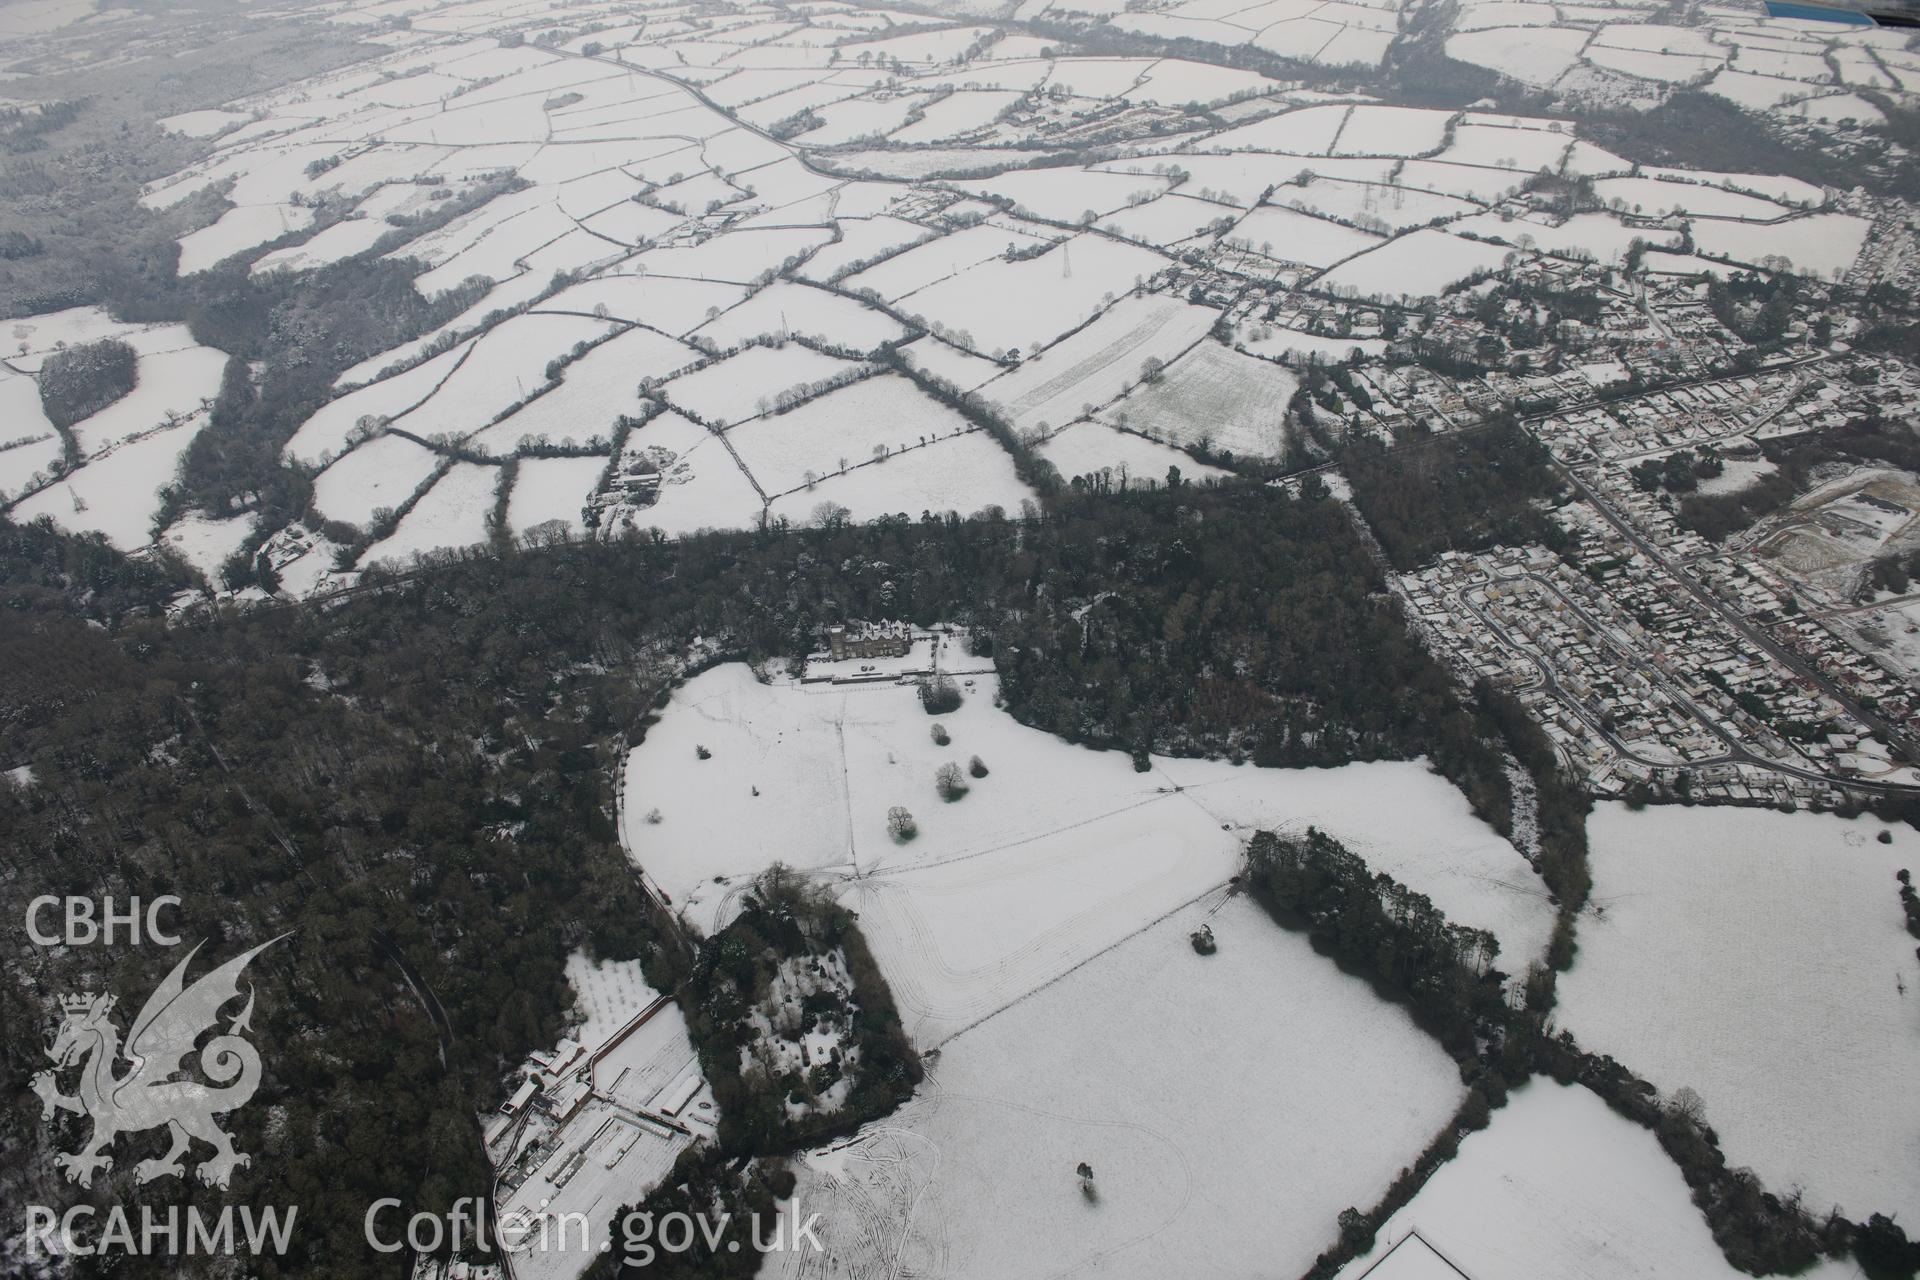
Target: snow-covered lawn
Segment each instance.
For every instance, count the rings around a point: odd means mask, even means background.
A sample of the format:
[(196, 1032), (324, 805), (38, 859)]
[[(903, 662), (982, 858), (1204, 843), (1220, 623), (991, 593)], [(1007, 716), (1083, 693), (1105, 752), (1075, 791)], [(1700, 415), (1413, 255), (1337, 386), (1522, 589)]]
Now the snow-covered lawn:
[[(1502, 967), (1516, 973), (1543, 950), (1554, 918), (1544, 890), (1518, 852), (1472, 816), (1459, 792), (1418, 764), (1380, 764), (1321, 771), (1258, 770), (1218, 762), (1162, 760), (1142, 775), (1124, 755), (1077, 749), (991, 706), (996, 681), (988, 664), (949, 645), (940, 662), (975, 682), (960, 710), (927, 717), (911, 688), (897, 685), (761, 685), (741, 665), (715, 668), (682, 688), (628, 763), (624, 819), (626, 840), (646, 874), (706, 928), (731, 916), (733, 895), (773, 860), (855, 884), (870, 937), (912, 1033), (923, 1042), (942, 1040), (1233, 874), (1251, 830), (1320, 827), (1338, 836), (1373, 866), (1428, 894), (1455, 922), (1492, 930), (1502, 941)], [(941, 803), (932, 783), (938, 765), (977, 756), (990, 770), (960, 802)], [(904, 846), (888, 837), (885, 814), (897, 804), (916, 815), (920, 835)], [(952, 740), (942, 747), (929, 735), (936, 719)]]
[[(1371, 1202), (1445, 1121), (1461, 1094), (1455, 1066), (1411, 1021), (1244, 900), (1210, 895), (1095, 957), (1057, 982), (943, 1045), (918, 1096), (895, 1114), (798, 1163), (800, 1204), (820, 1215), (831, 1273), (859, 1280), (889, 1276), (1026, 1278), (1078, 1274), (1117, 1277), (1297, 1275), (1332, 1241), (1340, 1209)], [(1220, 950), (1209, 958), (1193, 953), (1186, 935), (1204, 921), (1212, 925)], [(782, 1276), (799, 1277), (818, 1256), (787, 1255)], [(1074, 1170), (1083, 1160), (1093, 1168), (1096, 1195), (1084, 1196)]]
[(1856, 1221), (1878, 1211), (1910, 1218), (1920, 1209), (1920, 1096), (1908, 1085), (1920, 1076), (1920, 969), (1903, 923), (1894, 872), (1916, 862), (1913, 832), (1895, 828), (1892, 846), (1877, 843), (1880, 822), (1747, 809), (1656, 807), (1638, 813), (1607, 803), (1589, 818), (1595, 905), (1580, 921), (1578, 962), (1560, 981), (1558, 1019), (1589, 1051), (1610, 1054), (1669, 1094), (1684, 1086), (1698, 1091), (1731, 1165), (1749, 1165), (1776, 1194), (1800, 1186), (1813, 1213), (1837, 1204)]

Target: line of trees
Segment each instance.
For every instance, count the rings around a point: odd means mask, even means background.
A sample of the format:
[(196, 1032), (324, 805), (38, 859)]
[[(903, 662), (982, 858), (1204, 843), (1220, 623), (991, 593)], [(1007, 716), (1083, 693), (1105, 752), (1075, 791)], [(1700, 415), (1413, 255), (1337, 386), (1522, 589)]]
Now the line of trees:
[(1332, 837), (1310, 826), (1302, 836), (1256, 831), (1246, 850), (1246, 876), (1256, 898), (1284, 924), (1304, 925), (1316, 947), (1367, 976), (1410, 1005), (1417, 1018), (1452, 1051), (1471, 1051), (1476, 1035), (1499, 1035), (1505, 1021), (1501, 972), (1494, 967), (1500, 943), (1489, 931), (1451, 924), (1428, 898), (1385, 874), (1371, 872), (1363, 860)]

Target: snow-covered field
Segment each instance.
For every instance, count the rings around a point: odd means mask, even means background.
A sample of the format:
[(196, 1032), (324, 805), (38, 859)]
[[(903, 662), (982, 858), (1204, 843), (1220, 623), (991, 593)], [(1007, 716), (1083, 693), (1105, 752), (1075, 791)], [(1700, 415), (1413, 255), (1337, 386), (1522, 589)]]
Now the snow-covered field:
[(322, 471), (314, 480), (314, 506), (324, 517), (366, 527), (379, 509), (397, 509), (435, 472), (437, 454), (401, 436), (385, 435), (355, 449)]
[(255, 518), (252, 514), (215, 519), (200, 511), (192, 511), (177, 519), (162, 535), (161, 544), (177, 553), (212, 583), (219, 584), (219, 572), (225, 561), (240, 549), (254, 529)]
[(656, 502), (619, 518), (622, 523), (641, 529), (656, 528), (671, 536), (712, 528), (737, 529), (754, 527), (762, 512), (764, 503), (740, 465), (717, 437), (680, 415), (669, 412), (658, 415), (630, 436), (622, 460), (656, 450), (670, 455)]
[(582, 512), (597, 485), (606, 466), (606, 460), (597, 456), (582, 457), (526, 458), (518, 462), (506, 518), (510, 531), (520, 536), (539, 526), (556, 520), (577, 533), (583, 528)]
[(158, 429), (116, 448), (13, 506), (11, 515), (22, 523), (47, 515), (59, 527), (73, 533), (100, 533), (119, 549), (131, 552), (152, 542), (154, 521), (161, 508), (160, 489), (173, 482), (182, 456), (205, 423), (205, 414), (195, 414), (174, 426)]
[(1153, 381), (1138, 387), (1102, 414), (1105, 419), (1183, 448), (1200, 445), (1241, 457), (1280, 458), (1286, 449), (1285, 412), (1299, 382), (1291, 373), (1270, 362), (1243, 355), (1212, 341), (1201, 343)]
[[(1583, 1088), (1539, 1079), (1515, 1091), (1488, 1128), (1464, 1138), (1458, 1156), (1438, 1170), (1413, 1200), (1380, 1228), (1375, 1247), (1337, 1272), (1337, 1280), (1438, 1280), (1466, 1275), (1476, 1280), (1731, 1280), (1740, 1275), (1721, 1255), (1683, 1177), (1652, 1134), (1611, 1111), (1601, 1099)], [(1804, 1275), (1811, 1280), (1837, 1280), (1859, 1274), (1851, 1264), (1824, 1263)]]
[(1865, 219), (1840, 213), (1818, 213), (1791, 220), (1766, 225), (1722, 220), (1698, 220), (1693, 227), (1696, 247), (1703, 254), (1761, 266), (1775, 266), (1773, 259), (1784, 259), (1795, 270), (1821, 277), (1833, 278), (1843, 274), (1858, 256), (1872, 227)]
[(591, 441), (611, 442), (619, 416), (639, 416), (642, 408), (639, 389), (641, 381), (670, 376), (701, 358), (693, 349), (651, 330), (636, 327), (603, 343), (566, 368), (559, 385), (471, 438), (471, 445), (496, 456), (510, 456), (526, 438), (558, 445), (584, 445)]
[(72, 427), (84, 457), (93, 457), (171, 421), (182, 419), (197, 412), (218, 393), (227, 358), (222, 352), (194, 345), (182, 334), (183, 348), (143, 353), (137, 360), (135, 387), (122, 398)]
[(1315, 356), (1329, 362), (1348, 360), (1356, 349), (1366, 355), (1377, 355), (1386, 349), (1386, 339), (1345, 337), (1307, 333), (1278, 325), (1255, 324), (1243, 326), (1234, 340), (1239, 349), (1269, 358), (1302, 360)]
[[(1167, 265), (1169, 260), (1146, 248), (1120, 243), (1103, 236), (1079, 235), (1035, 258), (1014, 262), (988, 260), (962, 273), (896, 299), (900, 311), (963, 336), (961, 344), (988, 355), (1011, 347), (1029, 351), (1055, 341), (1117, 297), (1138, 286)], [(1022, 306), (1010, 309), (1005, 302), (1010, 297), (1020, 297)]]
[[(908, 380), (894, 373), (871, 377), (809, 401), (788, 412), (758, 417), (729, 433), (729, 440), (746, 468), (769, 496), (781, 494), (874, 458), (878, 447), (902, 456), (927, 441), (975, 430), (966, 420), (924, 394)], [(895, 459), (878, 465), (893, 466)]]
[(1124, 298), (1093, 323), (1002, 376), (984, 384), (980, 393), (997, 403), (1018, 428), (1026, 431), (1043, 423), (1057, 428), (1100, 406), (1139, 381), (1148, 359), (1169, 363), (1203, 337), (1218, 313), (1163, 295)]
[(993, 506), (1015, 516), (1035, 495), (1019, 479), (1010, 457), (985, 433), (976, 431), (931, 441), (926, 448), (915, 447), (826, 478), (812, 486), (789, 491), (771, 501), (767, 514), (805, 524), (825, 503), (844, 510), (847, 518), (857, 522), (901, 514), (916, 519), (928, 513), (974, 516)]
[(1051, 435), (1036, 451), (1054, 465), (1064, 479), (1104, 476), (1116, 489), (1145, 481), (1164, 483), (1169, 467), (1178, 467), (1183, 478), (1196, 481), (1224, 477), (1232, 473), (1200, 463), (1178, 449), (1096, 421), (1078, 422)]
[(1540, 88), (1551, 84), (1573, 66), (1590, 38), (1587, 32), (1573, 28), (1520, 26), (1491, 28), (1456, 34), (1446, 41), (1447, 56), (1492, 70), (1522, 83)]
[(303, 229), (313, 220), (309, 209), (280, 204), (241, 206), (231, 209), (212, 225), (180, 237), (179, 274), (187, 275), (206, 270), (233, 255)]
[[(1446, 1121), (1461, 1093), (1454, 1065), (1398, 1008), (1381, 1003), (1361, 981), (1342, 974), (1247, 901), (1213, 895), (1127, 938), (1028, 998), (944, 1045), (918, 1095), (897, 1113), (798, 1163), (798, 1202), (820, 1216), (828, 1257), (792, 1255), (776, 1274), (1017, 1278), (1085, 1274), (1120, 1277), (1298, 1275), (1337, 1234), (1334, 1217), (1348, 1205), (1369, 1203)], [(1194, 954), (1186, 935), (1203, 922), (1212, 925), (1220, 950), (1210, 958)], [(1095, 1195), (1083, 1195), (1074, 1171), (1083, 1160), (1093, 1168)]]
[(500, 468), (463, 462), (454, 464), (410, 509), (391, 535), (371, 545), (363, 555), (362, 565), (386, 563), (405, 565), (420, 555), (442, 549), (457, 549), (481, 543), (487, 539), (487, 518), (493, 507)]
[(126, 342), (136, 353), (135, 386), (117, 400), (71, 427), (82, 465), (14, 506), (16, 520), (50, 516), (59, 527), (78, 533), (100, 532), (122, 550), (132, 551), (151, 543), (162, 489), (175, 481), (180, 458), (206, 422), (205, 409), (218, 392), (229, 357), (197, 343), (184, 323), (136, 324), (119, 321), (99, 307), (80, 307), (5, 321), (7, 361), (0, 373), (0, 498), (19, 495), (50, 477), (63, 452), (62, 442), (42, 406), (36, 378), (46, 358), (61, 348), (111, 339)]
[(862, 367), (791, 342), (777, 347), (757, 346), (669, 381), (660, 390), (671, 405), (702, 420), (723, 428), (764, 414), (779, 405), (781, 396), (803, 393), (812, 385), (856, 372)]
[(1920, 1099), (1906, 1083), (1920, 1076), (1920, 969), (1904, 927), (1894, 872), (1914, 863), (1914, 833), (1895, 829), (1891, 846), (1877, 843), (1880, 822), (1762, 810), (1659, 807), (1636, 813), (1608, 803), (1589, 819), (1596, 909), (1582, 918), (1578, 963), (1560, 979), (1558, 1021), (1590, 1051), (1611, 1054), (1667, 1093), (1688, 1086), (1699, 1093), (1731, 1165), (1750, 1165), (1771, 1191), (1800, 1187), (1816, 1214), (1837, 1203), (1856, 1221), (1876, 1212), (1910, 1216), (1920, 1209)]
[(1304, 209), (1328, 217), (1369, 225), (1383, 224), (1397, 231), (1440, 219), (1448, 219), (1475, 212), (1479, 206), (1456, 197), (1396, 185), (1320, 178), (1306, 185), (1284, 185), (1271, 196), (1271, 204)]
[[(1303, 283), (1338, 296), (1420, 300), (1539, 252), (1618, 262), (1635, 235), (1678, 243), (1604, 213), (1508, 220), (1489, 210), (1542, 170), (1592, 177), (1616, 213), (1679, 211), (1704, 258), (1649, 254), (1658, 269), (1725, 271), (1708, 258), (1832, 276), (1856, 260), (1870, 224), (1855, 208), (1806, 215), (1826, 193), (1791, 177), (1636, 168), (1587, 138), (1576, 120), (1400, 106), (1198, 59), (1092, 53), (984, 22), (824, 5), (702, 19), (588, 3), (564, 32), (524, 5), (479, 1), (432, 6), (347, 3), (327, 18), (386, 49), (353, 66), (170, 117), (161, 125), (207, 152), (140, 193), (150, 210), (204, 209), (181, 241), (180, 272), (194, 274), (230, 258), (262, 277), (283, 271), (314, 277), (379, 245), (425, 297), (463, 284), (476, 291), (446, 323), (356, 362), (285, 447), (287, 461), (316, 469), (319, 511), (363, 526), (461, 454), (532, 458), (540, 442), (591, 455), (528, 466), (508, 527), (578, 521), (592, 463), (610, 467), (616, 418), (647, 413), (642, 387), (716, 424), (745, 423), (839, 365), (790, 343), (679, 376), (704, 353), (794, 336), (873, 359), (903, 341), (912, 364), (985, 396), (1071, 473), (1159, 474), (1179, 461), (1158, 442), (1272, 454), (1265, 403), (1288, 392), (1287, 374), (1198, 350), (1156, 386), (1138, 387), (1153, 361), (1178, 364), (1237, 290)], [(610, 525), (671, 531), (813, 517), (823, 503), (864, 515), (1016, 506), (1028, 496), (1004, 451), (884, 379), (740, 433), (745, 470), (673, 416), (641, 432), (675, 458), (657, 495), (610, 493)], [(1920, 62), (1888, 42), (1709, 9), (1682, 26), (1645, 6), (1484, 1), (1466, 4), (1437, 35), (1453, 55), (1570, 97), (1643, 107), (1682, 79), (1718, 92), (1787, 86), (1757, 107), (1815, 122), (1876, 114), (1858, 91), (1903, 95)], [(87, 456), (135, 440), (145, 447), (97, 476), (71, 476), (21, 507), (140, 546), (192, 422), (145, 443), (153, 408), (197, 410), (226, 357), (89, 310), (13, 320), (12, 377), (29, 376), (56, 345), (129, 332), (145, 342), (138, 392), (75, 434)], [(1122, 33), (1245, 48), (1335, 67), (1379, 66), (1411, 28), (1399, 0), (1270, 0), (1249, 6), (1185, 0), (1142, 12), (1114, 0), (1028, 0), (1016, 18), (1056, 12)], [(1261, 324), (1236, 313), (1237, 347), (1272, 357), (1377, 355), (1380, 345)], [(0, 491), (44, 481), (61, 443), (29, 421), (0, 445)], [(383, 551), (408, 551), (473, 534), (480, 512), (436, 501)], [(427, 444), (378, 439), (388, 424)]]
[(1631, 212), (1657, 215), (1670, 212), (1764, 221), (1786, 216), (1790, 208), (1768, 200), (1714, 185), (1664, 181), (1643, 177), (1602, 178), (1594, 183), (1595, 195), (1605, 202), (1622, 201)]
[(846, 297), (788, 281), (778, 281), (694, 331), (697, 337), (711, 341), (724, 350), (751, 340), (791, 335), (805, 337), (842, 349), (866, 351), (903, 337), (906, 330), (888, 315)]
[(1533, 250), (1611, 265), (1620, 264), (1636, 240), (1671, 249), (1682, 244), (1680, 233), (1629, 226), (1608, 213), (1582, 213), (1559, 221), (1540, 216), (1505, 218), (1492, 214), (1480, 214), (1451, 223), (1448, 230)]
[(960, 189), (1010, 200), (1016, 213), (1026, 213), (1057, 222), (1081, 222), (1087, 214), (1102, 215), (1165, 193), (1167, 180), (1150, 176), (1072, 168), (1020, 170), (991, 179), (956, 184)]
[(1320, 288), (1336, 291), (1350, 291), (1359, 297), (1418, 298), (1434, 296), (1478, 272), (1498, 269), (1511, 250), (1450, 235), (1443, 231), (1423, 228), (1386, 242), (1383, 246), (1341, 263), (1316, 281)]
[(1290, 209), (1263, 205), (1247, 214), (1228, 234), (1230, 241), (1277, 260), (1324, 268), (1364, 252), (1380, 244), (1381, 236)]

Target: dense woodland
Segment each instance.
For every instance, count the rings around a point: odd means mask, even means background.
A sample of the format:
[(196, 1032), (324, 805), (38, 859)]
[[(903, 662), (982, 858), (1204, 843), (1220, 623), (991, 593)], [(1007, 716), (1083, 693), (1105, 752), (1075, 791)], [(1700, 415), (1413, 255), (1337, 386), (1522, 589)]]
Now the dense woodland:
[(38, 375), (39, 392), (48, 420), (63, 431), (132, 392), (137, 380), (137, 353), (124, 341), (109, 339), (61, 349), (45, 358)]
[[(653, 933), (607, 816), (603, 747), (617, 701), (572, 695), (559, 677), (463, 702), (444, 677), (366, 650), (350, 695), (322, 693), (327, 634), (297, 611), (262, 612), (250, 628), (128, 626), (111, 635), (58, 608), (66, 590), (113, 600), (169, 587), (164, 578), (112, 568), (112, 553), (7, 531), (0, 627), (0, 752), (33, 768), (33, 783), (0, 792), (9, 858), (0, 900), (15, 921), (38, 893), (183, 898), (179, 932), (217, 956), (294, 929), (249, 971), (260, 992), (254, 1021), (267, 1072), (254, 1104), (232, 1117), (240, 1150), (264, 1154), (234, 1184), (254, 1202), (301, 1205), (293, 1255), (260, 1263), (260, 1275), (374, 1274), (359, 1222), (370, 1199), (393, 1193), (412, 1207), (440, 1207), (488, 1183), (473, 1117), (496, 1101), (502, 1072), (531, 1046), (553, 1041), (571, 999), (562, 968), (571, 946), (617, 957), (643, 954)], [(22, 1032), (0, 1042), (0, 1159), (8, 1202), (70, 1203), (50, 1159), (86, 1132), (78, 1118), (45, 1125), (27, 1089), (60, 992), (108, 986), (132, 1004), (180, 958), (163, 948), (41, 952), (16, 931), (0, 985), (0, 1020)], [(116, 1153), (127, 1205), (178, 1203), (199, 1190), (191, 1181), (131, 1186), (131, 1165), (165, 1146), (151, 1134)], [(161, 1274), (166, 1268), (131, 1262), (119, 1274)], [(401, 965), (421, 975), (424, 997), (409, 990)]]
[[(450, 555), (430, 571), (382, 580), (326, 608), (283, 606), (195, 613), (168, 625), (156, 615), (182, 582), (163, 562), (129, 562), (101, 544), (33, 526), (0, 529), (0, 764), (32, 767), (32, 785), (0, 791), (0, 812), (20, 873), (0, 883), (0, 909), (18, 914), (37, 892), (183, 896), (185, 932), (225, 950), (293, 928), (297, 936), (259, 960), (261, 1043), (274, 1045), (259, 1100), (236, 1118), (240, 1149), (273, 1151), (235, 1181), (252, 1201), (301, 1203), (300, 1254), (262, 1274), (373, 1274), (359, 1239), (365, 1203), (387, 1193), (431, 1209), (486, 1185), (473, 1116), (497, 1102), (505, 1072), (527, 1051), (558, 1036), (570, 1002), (563, 964), (571, 948), (645, 959), (654, 985), (676, 990), (685, 969), (633, 882), (613, 830), (611, 764), (687, 664), (686, 638), (703, 635), (740, 658), (792, 656), (813, 647), (824, 623), (871, 616), (974, 623), (1005, 666), (1008, 709), (1024, 721), (1125, 750), (1219, 751), (1270, 763), (1327, 763), (1428, 753), (1506, 816), (1498, 734), (1410, 639), (1339, 505), (1252, 489), (1185, 488), (1063, 500), (1035, 521), (939, 519)], [(91, 982), (148, 990), (172, 960), (164, 951), (115, 949), (97, 954), (21, 951), (0, 977), (0, 1007), (9, 1026), (45, 1026), (57, 993)], [(40, 1066), (37, 1035), (0, 1043), (6, 1178), (61, 1204), (49, 1157), (75, 1126), (42, 1126), (25, 1080)], [(158, 1183), (122, 1190), (133, 1202), (187, 1192)], [(420, 974), (423, 997), (410, 991), (401, 964)]]
[(1394, 565), (1400, 571), (1414, 570), (1444, 550), (1472, 551), (1498, 544), (1542, 543), (1554, 547), (1564, 538), (1542, 510), (1564, 489), (1544, 448), (1515, 423), (1507, 422), (1484, 431), (1433, 437), (1391, 450), (1371, 442), (1356, 442), (1347, 449), (1342, 463), (1358, 505)]
[[(901, 1026), (891, 993), (850, 912), (821, 889), (777, 866), (759, 879), (735, 920), (701, 946), (680, 992), (690, 1031), (720, 1111), (720, 1146), (729, 1152), (780, 1156), (846, 1133), (889, 1112), (909, 1098), (922, 1077), (921, 1065)], [(854, 981), (850, 1001), (823, 990), (801, 1010), (795, 1037), (818, 1019), (851, 1029), (846, 1060), (815, 1067), (816, 1078), (776, 1077), (761, 1068), (742, 1070), (742, 1054), (761, 1035), (748, 1016), (765, 1002), (774, 974), (783, 962), (811, 962), (839, 953)], [(844, 1073), (851, 1081), (847, 1103), (839, 1110), (790, 1115), (786, 1102), (807, 1103)]]
[(1476, 1032), (1500, 1028), (1506, 1014), (1500, 987), (1506, 975), (1495, 967), (1500, 945), (1492, 933), (1451, 924), (1429, 899), (1388, 876), (1370, 872), (1363, 860), (1328, 835), (1311, 827), (1298, 838), (1257, 831), (1247, 849), (1247, 878), (1257, 898), (1278, 916), (1304, 923), (1315, 945), (1348, 966), (1360, 967), (1408, 1004), (1443, 1043), (1456, 1052), (1471, 1049)]

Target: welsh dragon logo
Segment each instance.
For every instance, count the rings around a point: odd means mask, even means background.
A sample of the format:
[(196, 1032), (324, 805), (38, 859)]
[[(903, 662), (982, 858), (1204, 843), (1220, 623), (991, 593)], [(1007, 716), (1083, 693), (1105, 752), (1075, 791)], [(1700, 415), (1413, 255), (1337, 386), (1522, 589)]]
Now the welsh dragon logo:
[[(233, 1112), (252, 1099), (261, 1078), (260, 1054), (242, 1034), (250, 1030), (254, 993), (249, 985), (244, 1008), (230, 1019), (226, 1030), (198, 1048), (200, 1070), (212, 1084), (181, 1077), (184, 1063), (205, 1031), (217, 1029), (221, 1008), (241, 995), (239, 979), (248, 964), (282, 935), (210, 971), (187, 987), (184, 974), (200, 947), (196, 946), (152, 993), (134, 1021), (123, 1049), (118, 1028), (109, 1017), (117, 1000), (111, 995), (66, 996), (62, 1000), (64, 1018), (48, 1053), (56, 1067), (36, 1074), (31, 1085), (43, 1102), (43, 1119), (51, 1119), (57, 1110), (88, 1116), (93, 1122), (92, 1134), (81, 1150), (55, 1158), (69, 1180), (88, 1188), (96, 1172), (112, 1168), (111, 1148), (118, 1136), (166, 1126), (173, 1145), (163, 1157), (141, 1161), (134, 1172), (138, 1184), (167, 1176), (185, 1176), (184, 1161), (194, 1139), (213, 1147), (215, 1154), (199, 1163), (195, 1176), (204, 1184), (225, 1189), (235, 1169), (251, 1164), (213, 1117)], [(79, 1065), (77, 1096), (62, 1095), (56, 1074)], [(115, 1073), (123, 1059), (129, 1066), (122, 1075)]]

